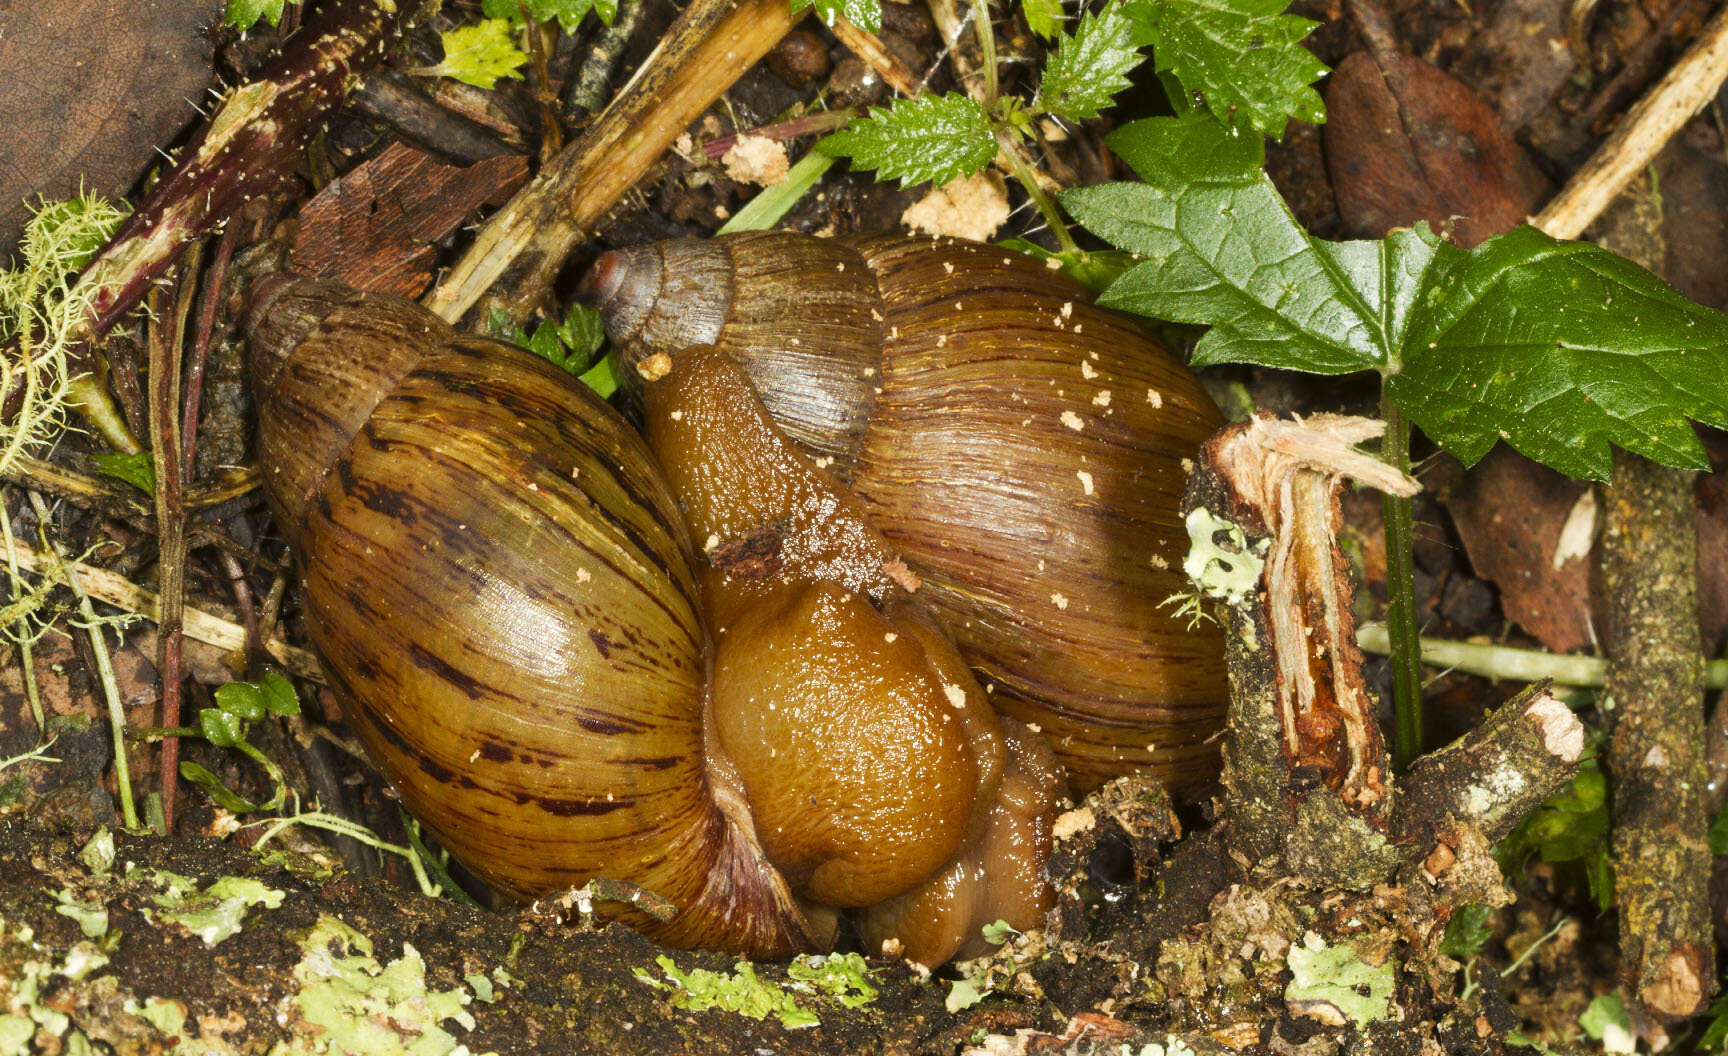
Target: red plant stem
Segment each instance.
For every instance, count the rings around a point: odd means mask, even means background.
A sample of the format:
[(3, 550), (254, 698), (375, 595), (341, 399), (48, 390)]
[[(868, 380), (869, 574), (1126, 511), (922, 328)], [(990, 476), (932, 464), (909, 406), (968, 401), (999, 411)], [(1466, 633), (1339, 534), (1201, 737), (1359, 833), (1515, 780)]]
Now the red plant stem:
[(327, 0), (300, 33), (289, 39), (279, 56), (256, 77), (230, 92), (220, 108), (182, 151), (181, 158), (86, 269), (78, 282), (96, 287), (86, 337), (99, 337), (131, 309), (189, 246), (251, 198), (274, 191), (293, 174), (305, 147), (367, 70), (379, 63), (387, 47), (423, 5), (407, 0)]
[(865, 113), (865, 107), (850, 107), (808, 115), (727, 136), (718, 137), (703, 144), (702, 151), (709, 158), (720, 158), (743, 136), (759, 136), (778, 141), (786, 141), (809, 135), (833, 131)]
[(215, 257), (207, 273), (192, 353), (185, 370), (181, 432), (181, 459), (180, 474), (183, 479), (191, 479), (201, 400), (202, 383), (214, 330), (214, 325), (224, 288), (227, 272), (237, 240), (238, 225), (230, 223), (224, 230), (219, 240)]

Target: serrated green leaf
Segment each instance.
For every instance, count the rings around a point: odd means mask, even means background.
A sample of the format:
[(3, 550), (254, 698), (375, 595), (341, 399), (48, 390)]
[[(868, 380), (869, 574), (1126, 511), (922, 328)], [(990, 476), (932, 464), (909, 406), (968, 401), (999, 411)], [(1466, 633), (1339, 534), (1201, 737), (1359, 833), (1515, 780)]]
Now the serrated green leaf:
[(447, 77), (484, 89), (492, 89), (499, 78), (520, 76), (516, 71), (529, 61), (529, 57), (516, 46), (510, 23), (504, 19), (485, 19), (472, 25), (461, 26), (440, 34), (445, 56), (441, 62), (419, 72)]
[(1154, 119), (1125, 126), (1108, 141), (1148, 182), (1107, 184), (1064, 192), (1062, 201), (1083, 225), (1116, 245), (1146, 258), (1109, 288), (1100, 303), (1169, 321), (1213, 326), (1194, 350), (1195, 363), (1245, 362), (1327, 374), (1386, 368), (1401, 338), (1410, 303), (1443, 246), (1423, 227), (1380, 242), (1328, 243), (1308, 236), (1259, 167), (1261, 141), (1257, 135), (1235, 135), (1201, 114), (1188, 119)]
[(128, 453), (102, 453), (91, 455), (92, 460), (102, 474), (128, 483), (153, 496), (155, 487), (153, 458), (150, 452)]
[[(540, 22), (557, 21), (565, 33), (572, 33), (590, 10), (596, 11), (605, 24), (610, 25), (616, 14), (618, 0), (528, 0), (524, 2), (530, 16)], [(506, 19), (513, 25), (522, 25), (523, 21), (518, 0), (483, 0), (480, 11), (488, 19)]]
[(796, 13), (814, 6), (823, 22), (831, 27), (837, 17), (843, 17), (854, 25), (871, 33), (879, 33), (881, 28), (881, 15), (880, 0), (791, 0), (791, 12)]
[(1236, 136), (1204, 117), (1138, 122), (1114, 133), (1109, 142), (1146, 180), (1146, 184), (1112, 184), (1066, 192), (1061, 200), (1088, 229), (1145, 258), (1108, 289), (1101, 302), (1166, 320), (1212, 326), (1194, 350), (1196, 363), (1246, 362), (1330, 375), (1372, 369), (1385, 375), (1388, 394), (1429, 437), (1470, 466), (1500, 441), (1564, 473), (1605, 481), (1611, 472), (1611, 443), (1672, 466), (1706, 467), (1690, 421), (1728, 428), (1728, 315), (1700, 307), (1635, 265), (1590, 244), (1560, 242), (1527, 227), (1496, 237), (1467, 253), (1439, 240), (1423, 223), (1376, 241), (1334, 243), (1312, 238), (1301, 228), (1258, 165), (1258, 136)]
[(869, 116), (825, 137), (815, 146), (825, 154), (850, 156), (853, 169), (873, 169), (878, 180), (897, 178), (905, 185), (928, 181), (940, 186), (961, 175), (971, 175), (983, 170), (996, 155), (998, 149), (989, 119), (980, 103), (961, 93), (896, 100), (889, 108), (872, 108)]
[(1327, 72), (1327, 67), (1299, 44), (1318, 23), (1283, 13), (1289, 0), (1139, 0), (1124, 7), (1152, 45), (1156, 69), (1175, 78), (1187, 92), (1200, 94), (1211, 112), (1227, 124), (1244, 126), (1281, 138), (1290, 117), (1315, 123), (1324, 119), (1324, 103), (1312, 84)]
[(1586, 242), (1560, 242), (1530, 227), (1522, 227), (1481, 244), (1424, 293), (1421, 309), (1412, 321), (1402, 370), (1388, 379), (1388, 393), (1423, 431), (1469, 466), (1501, 440), (1562, 473), (1606, 482), (1611, 475), (1611, 443), (1663, 464), (1694, 469), (1710, 468), (1690, 420), (1728, 428), (1728, 315), (1698, 306), (1632, 262)]
[(1036, 34), (1046, 40), (1054, 40), (1064, 28), (1066, 17), (1061, 0), (1022, 0), (1021, 9), (1029, 28)]
[(1073, 35), (1065, 35), (1049, 58), (1034, 107), (1076, 122), (1094, 117), (1110, 104), (1115, 94), (1130, 86), (1127, 74), (1142, 61), (1132, 22), (1124, 15), (1120, 4), (1110, 4), (1097, 13), (1083, 15)]
[(261, 19), (268, 22), (273, 27), (279, 25), (285, 6), (285, 0), (228, 0), (224, 17), (224, 24), (243, 32), (249, 30)]

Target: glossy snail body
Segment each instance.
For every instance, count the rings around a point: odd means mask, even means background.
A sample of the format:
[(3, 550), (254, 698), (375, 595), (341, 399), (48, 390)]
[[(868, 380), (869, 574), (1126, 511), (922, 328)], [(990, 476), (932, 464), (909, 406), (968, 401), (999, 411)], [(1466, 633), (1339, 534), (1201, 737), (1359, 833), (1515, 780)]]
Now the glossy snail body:
[(879, 528), (925, 585), (920, 593), (990, 690), (996, 708), (1042, 730), (1080, 790), (1140, 766), (1182, 785), (1209, 776), (1216, 762), (1210, 739), (1226, 701), (1221, 639), (1208, 626), (1190, 628), (1162, 605), (1186, 587), (1180, 567), (1187, 540), (1178, 513), (1188, 460), (1223, 420), (1192, 376), (1131, 320), (1092, 306), (1079, 287), (1024, 256), (976, 243), (883, 236), (828, 240), (772, 231), (707, 240), (683, 240), (610, 252), (591, 271), (583, 295), (601, 308), (613, 343), (635, 364), (698, 342), (720, 346), (747, 371), (777, 423), (858, 495), (867, 521)]
[(1060, 775), (1042, 742), (1009, 720), (998, 721), (961, 659), (913, 597), (916, 586), (885, 539), (857, 515), (855, 499), (780, 434), (729, 357), (712, 349), (680, 350), (646, 395), (648, 445), (613, 410), (563, 373), (511, 346), (460, 335), (411, 303), (312, 280), (274, 276), (255, 286), (249, 332), (270, 506), (298, 555), (308, 627), (347, 718), (409, 807), (460, 859), (501, 890), (526, 898), (606, 876), (655, 893), (676, 908), (669, 921), (620, 903), (605, 908), (662, 941), (767, 956), (824, 945), (838, 908), (862, 908), (866, 933), (930, 964), (949, 958), (997, 916), (1032, 925), (1048, 899), (1039, 872)]

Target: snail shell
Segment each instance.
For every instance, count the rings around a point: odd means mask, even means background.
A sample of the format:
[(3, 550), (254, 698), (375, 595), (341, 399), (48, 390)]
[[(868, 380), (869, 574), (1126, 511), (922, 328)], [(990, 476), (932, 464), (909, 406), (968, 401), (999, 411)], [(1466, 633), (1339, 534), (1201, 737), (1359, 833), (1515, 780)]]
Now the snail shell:
[(602, 310), (609, 335), (630, 364), (701, 342), (722, 348), (746, 370), (776, 422), (858, 495), (866, 515), (924, 583), (923, 597), (992, 693), (995, 708), (1043, 731), (1080, 790), (1141, 766), (1180, 786), (1211, 776), (1217, 761), (1211, 739), (1227, 700), (1220, 635), (1212, 626), (1190, 627), (1162, 604), (1187, 588), (1180, 566), (1187, 538), (1178, 513), (1190, 458), (1223, 420), (1192, 374), (1128, 318), (1093, 306), (1077, 285), (1019, 254), (971, 242), (879, 236), (831, 240), (771, 232), (663, 243), (609, 252), (592, 269), (581, 295)]
[[(603, 876), (661, 895), (676, 911), (668, 921), (623, 903), (607, 910), (663, 942), (771, 957), (829, 941), (835, 909), (899, 900), (875, 930), (924, 963), (940, 963), (997, 917), (1032, 926), (1049, 900), (1041, 870), (1058, 778), (1038, 738), (998, 720), (955, 649), (918, 607), (897, 554), (856, 512), (856, 500), (785, 440), (732, 360), (711, 348), (682, 351), (646, 400), (653, 454), (617, 413), (569, 376), (513, 346), (463, 336), (413, 304), (313, 280), (273, 277), (255, 287), (250, 336), (269, 504), (299, 555), (308, 628), (346, 717), (408, 806), (457, 857), (502, 891), (528, 898)], [(772, 563), (696, 556), (689, 530), (707, 537), (776, 538)]]

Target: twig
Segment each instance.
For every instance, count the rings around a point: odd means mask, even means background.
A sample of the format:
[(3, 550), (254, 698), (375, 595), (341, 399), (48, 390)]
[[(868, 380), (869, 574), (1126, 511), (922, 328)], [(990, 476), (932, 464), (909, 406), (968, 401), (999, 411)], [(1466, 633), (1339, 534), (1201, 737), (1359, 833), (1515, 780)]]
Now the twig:
[(1204, 596), (1220, 600), (1227, 629), (1226, 665), (1232, 693), (1223, 758), (1232, 848), (1251, 862), (1281, 862), (1312, 882), (1353, 887), (1372, 882), (1398, 865), (1385, 842), (1392, 778), (1353, 636), (1350, 600), (1336, 540), (1337, 494), (1346, 474), (1385, 490), (1412, 494), (1418, 486), (1406, 475), (1354, 447), (1382, 432), (1383, 422), (1321, 415), (1299, 424), (1262, 417), (1223, 430), (1204, 446), (1183, 505), (1192, 545), (1186, 569)]
[(1610, 660), (1604, 706), (1614, 720), (1608, 761), (1614, 781), (1612, 845), (1624, 982), (1649, 1013), (1666, 1021), (1697, 1013), (1714, 988), (1714, 946), (1708, 886), (1712, 861), (1705, 835), (1711, 821), (1706, 812), (1700, 633), (1697, 617), (1695, 506), (1690, 473), (1660, 467), (1640, 457), (1617, 449), (1599, 553), (1608, 614), (1606, 639)]
[(216, 317), (222, 296), (228, 269), (238, 238), (239, 224), (227, 224), (220, 236), (215, 257), (206, 275), (203, 296), (191, 356), (185, 368), (184, 407), (180, 430), (181, 448), (181, 478), (188, 481), (192, 475), (205, 369), (213, 337)]
[(573, 126), (604, 106), (608, 85), (639, 21), (644, 5), (640, 3), (625, 3), (620, 5), (613, 24), (603, 30), (583, 61), (578, 74), (567, 87), (563, 103), (563, 116)]
[(890, 52), (879, 37), (854, 25), (843, 17), (838, 17), (830, 28), (838, 40), (857, 56), (891, 88), (902, 96), (913, 97), (921, 93), (921, 84), (917, 75), (897, 56)]
[(780, 40), (802, 16), (792, 14), (784, 0), (694, 0), (641, 68), (584, 136), (568, 145), (545, 170), (489, 219), (465, 254), (422, 301), (429, 309), (452, 323), (474, 308), (507, 273), (512, 287), (494, 291), (487, 301), (520, 321), (549, 298), (553, 280), (569, 253), (629, 188), (637, 183), (680, 132)]
[[(154, 491), (158, 542), (159, 650), (161, 725), (179, 725), (182, 664), (181, 634), (186, 555), (185, 512), (181, 502), (183, 468), (190, 462), (182, 442), (181, 364), (185, 326), (197, 286), (201, 248), (195, 245), (186, 256), (172, 317), (165, 317), (160, 310), (160, 290), (152, 290), (148, 299), (151, 321), (148, 329), (149, 369), (149, 415), (156, 486)], [(159, 757), (164, 834), (172, 831), (178, 770), (178, 739), (163, 745)]]
[(405, 142), (423, 149), (450, 163), (468, 165), (513, 153), (510, 147), (490, 129), (478, 122), (441, 106), (417, 87), (408, 75), (395, 70), (381, 69), (369, 74), (355, 90), (350, 101), (353, 110), (386, 126)]
[(1728, 6), (1714, 16), (1682, 58), (1656, 86), (1626, 115), (1619, 127), (1532, 222), (1554, 238), (1576, 239), (1650, 161), (1682, 126), (1717, 94), (1728, 74)]
[[(156, 594), (110, 571), (79, 562), (69, 562), (8, 537), (0, 542), (15, 543), (14, 551), (20, 570), (47, 575), (70, 586), (75, 577), (78, 590), (95, 600), (153, 620), (157, 619), (158, 601)], [(189, 606), (183, 609), (183, 633), (188, 637), (228, 651), (242, 651), (246, 643), (244, 627), (232, 621)], [(264, 650), (290, 674), (322, 683), (323, 675), (313, 654), (306, 650), (289, 645), (277, 636), (264, 641)]]
[(1370, 52), (1391, 51), (1398, 50), (1399, 43), (1392, 17), (1378, 0), (1347, 0), (1346, 9), (1353, 25)]
[(531, 95), (539, 108), (542, 132), (540, 156), (543, 160), (555, 156), (564, 145), (563, 130), (556, 107), (557, 97), (551, 86), (543, 27), (532, 15), (525, 0), (517, 0), (517, 8), (523, 18), (530, 51), (534, 81), (531, 87)]

